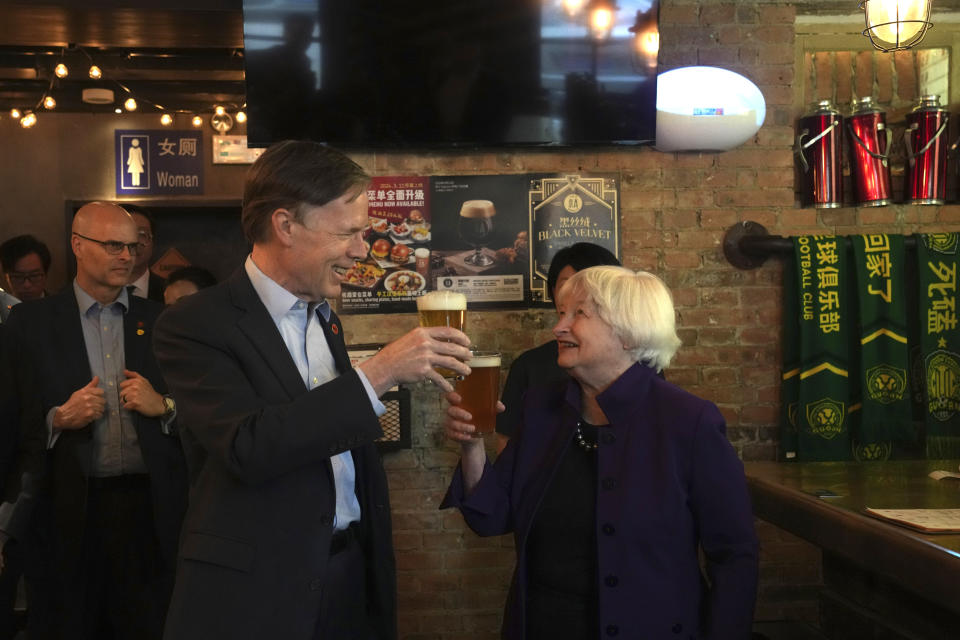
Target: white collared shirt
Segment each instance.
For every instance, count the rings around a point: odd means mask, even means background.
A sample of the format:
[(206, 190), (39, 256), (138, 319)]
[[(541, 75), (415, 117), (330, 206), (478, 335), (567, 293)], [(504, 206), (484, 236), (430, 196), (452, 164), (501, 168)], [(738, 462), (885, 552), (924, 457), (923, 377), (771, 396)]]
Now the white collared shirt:
[[(307, 388), (312, 389), (339, 376), (334, 359), (325, 338), (311, 345), (311, 351), (321, 354), (319, 358), (308, 359), (306, 337), (309, 323), (314, 325), (311, 332), (319, 336), (323, 335), (319, 319), (316, 314), (307, 318), (309, 305), (262, 272), (249, 255), (244, 266), (254, 288), (278, 330)], [(359, 521), (361, 516), (360, 506), (355, 494), (355, 469), (350, 451), (331, 457), (337, 501), (334, 529), (343, 530), (353, 521)], [(381, 416), (386, 410), (362, 370), (356, 370), (376, 414)], [(329, 321), (331, 311), (328, 303), (324, 300), (316, 309)]]

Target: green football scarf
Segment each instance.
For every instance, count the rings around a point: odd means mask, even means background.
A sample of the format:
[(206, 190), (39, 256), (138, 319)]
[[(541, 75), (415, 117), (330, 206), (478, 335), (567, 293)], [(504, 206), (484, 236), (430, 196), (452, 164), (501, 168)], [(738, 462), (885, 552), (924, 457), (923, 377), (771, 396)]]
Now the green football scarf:
[(798, 283), (795, 260), (785, 260), (783, 272), (783, 312), (782, 367), (779, 459), (788, 461), (797, 459), (798, 449), (797, 414), (800, 365), (799, 332), (799, 306)]
[(926, 392), (925, 428), (926, 432), (926, 451), (928, 459), (960, 458), (960, 354), (960, 329), (957, 318), (957, 283), (959, 234), (955, 233), (917, 234), (917, 252), (919, 284), (919, 302), (921, 345)]
[(848, 286), (846, 268), (847, 255), (843, 238), (834, 236), (800, 236), (793, 238), (798, 284), (800, 364), (797, 417), (798, 431), (798, 460), (803, 461), (845, 460), (851, 459), (851, 433), (848, 423), (849, 399), (849, 311), (846, 307)]
[(908, 381), (908, 353), (907, 308), (905, 297), (905, 252), (903, 235), (864, 234), (852, 237), (856, 275), (855, 293), (858, 301), (860, 334), (859, 339), (860, 348), (858, 372), (862, 406), (854, 438), (854, 457), (863, 460), (882, 460), (890, 457), (893, 440), (912, 440), (911, 417), (911, 400)]

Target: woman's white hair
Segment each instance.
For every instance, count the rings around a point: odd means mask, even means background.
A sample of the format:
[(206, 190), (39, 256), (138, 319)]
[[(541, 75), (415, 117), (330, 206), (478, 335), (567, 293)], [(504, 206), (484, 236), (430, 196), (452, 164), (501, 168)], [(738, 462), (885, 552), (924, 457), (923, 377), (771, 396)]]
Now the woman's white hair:
[(623, 343), (635, 361), (644, 363), (658, 371), (667, 367), (681, 344), (676, 332), (675, 311), (670, 291), (658, 277), (648, 272), (632, 270), (616, 266), (596, 266), (579, 271), (563, 284), (558, 296), (579, 295), (589, 299), (595, 304), (599, 317), (611, 326), (615, 334)]

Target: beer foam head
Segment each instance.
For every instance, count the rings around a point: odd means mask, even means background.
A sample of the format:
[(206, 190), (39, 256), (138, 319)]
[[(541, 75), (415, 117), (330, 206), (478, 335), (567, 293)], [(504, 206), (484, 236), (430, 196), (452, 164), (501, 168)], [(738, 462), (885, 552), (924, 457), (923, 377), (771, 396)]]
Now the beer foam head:
[(461, 208), (460, 216), (466, 218), (489, 218), (494, 216), (496, 212), (493, 203), (488, 200), (469, 200), (464, 202)]
[(500, 367), (501, 363), (501, 355), (499, 352), (483, 351), (473, 351), (471, 358), (467, 363), (469, 367), (474, 368)]
[(417, 307), (419, 311), (438, 310), (466, 310), (467, 306), (467, 302), (465, 294), (448, 290), (439, 290), (429, 292), (417, 298)]

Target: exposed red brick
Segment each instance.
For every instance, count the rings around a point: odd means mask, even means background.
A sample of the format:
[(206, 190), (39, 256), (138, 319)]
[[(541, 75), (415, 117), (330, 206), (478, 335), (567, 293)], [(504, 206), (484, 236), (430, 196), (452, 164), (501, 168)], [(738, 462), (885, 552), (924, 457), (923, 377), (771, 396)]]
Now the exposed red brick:
[(748, 32), (743, 28), (736, 25), (723, 25), (716, 28), (711, 34), (714, 42), (720, 46), (736, 46), (751, 39)]
[(893, 96), (893, 59), (890, 55), (875, 56), (876, 88), (876, 98), (878, 102), (882, 104), (890, 102)]
[(779, 406), (767, 406), (749, 405), (742, 408), (740, 416), (741, 424), (766, 424), (775, 423), (779, 418)]
[(838, 51), (835, 55), (835, 78), (836, 86), (834, 94), (834, 102), (837, 104), (845, 104), (850, 102), (853, 96), (852, 73), (853, 69), (852, 64), (852, 56), (851, 52), (845, 51)]
[(700, 14), (700, 24), (704, 26), (722, 25), (735, 22), (736, 18), (736, 4), (720, 4), (718, 5), (706, 5), (701, 7)]
[(770, 43), (785, 47), (791, 47), (794, 41), (794, 30), (793, 25), (768, 25), (756, 28), (752, 31), (752, 35), (755, 40), (762, 43)]
[(663, 257), (664, 259), (664, 266), (671, 269), (684, 268), (696, 268), (700, 266), (700, 257), (698, 253), (693, 251), (669, 251), (664, 251)]
[(786, 46), (775, 44), (757, 43), (758, 58), (759, 64), (770, 65), (792, 64), (794, 59), (794, 51), (793, 46)]
[(717, 193), (717, 204), (721, 206), (739, 206), (743, 207), (758, 206), (793, 206), (793, 195), (782, 190), (768, 189), (752, 189), (750, 190), (724, 190)]
[(914, 102), (918, 96), (918, 84), (916, 74), (916, 68), (913, 50), (894, 52), (894, 63), (896, 72), (897, 94), (900, 99), (905, 101)]
[(659, 9), (659, 18), (661, 29), (665, 25), (694, 25), (699, 24), (699, 4), (694, 4), (663, 3)]
[(759, 5), (757, 8), (759, 15), (759, 19), (762, 24), (783, 24), (792, 25), (796, 17), (796, 8), (792, 5)]
[(700, 221), (701, 228), (708, 229), (713, 229), (715, 228), (724, 230), (728, 229), (739, 221), (739, 215), (738, 211), (727, 209), (706, 209), (701, 212)]

